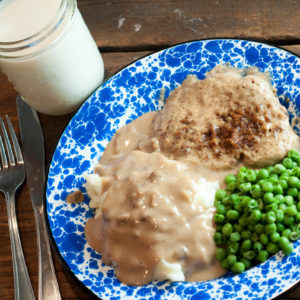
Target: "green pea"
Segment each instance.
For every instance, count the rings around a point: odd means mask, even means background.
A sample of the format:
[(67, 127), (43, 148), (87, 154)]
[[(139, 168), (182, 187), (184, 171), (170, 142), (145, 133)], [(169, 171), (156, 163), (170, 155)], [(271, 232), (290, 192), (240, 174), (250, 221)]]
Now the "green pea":
[(240, 166), (239, 173), (244, 173), (248, 170), (247, 167), (243, 166), (241, 168)]
[(291, 254), (293, 250), (293, 246), (289, 241), (289, 239), (284, 236), (280, 237), (280, 238), (278, 242), (278, 244), (280, 248), (283, 252), (286, 256), (287, 255)]
[(264, 207), (264, 203), (262, 199), (258, 199), (257, 201), (258, 205), (258, 209), (262, 211), (263, 211)]
[(246, 192), (250, 191), (251, 187), (251, 183), (249, 182), (245, 182), (247, 183), (243, 183), (239, 185), (239, 190), (243, 193), (248, 193)]
[(247, 239), (243, 241), (241, 246), (241, 250), (243, 251), (247, 251), (251, 249), (252, 243), (253, 242), (249, 239)]
[(248, 169), (246, 172), (246, 177), (249, 182), (252, 182), (256, 180), (256, 174), (254, 170), (252, 170)]
[(235, 220), (239, 218), (239, 212), (235, 210), (228, 210), (226, 214), (227, 219), (230, 220)]
[(297, 177), (293, 176), (291, 176), (288, 180), (288, 185), (291, 187), (297, 188), (297, 187), (299, 184), (299, 179)]
[(261, 185), (256, 184), (254, 185), (252, 185), (250, 189), (250, 193), (253, 198), (256, 199), (260, 198), (261, 197), (263, 193), (262, 194), (262, 190), (260, 186)]
[(279, 209), (283, 211), (284, 213), (286, 211), (287, 207), (287, 205), (283, 203), (279, 205)]
[(229, 270), (230, 266), (228, 262), (228, 259), (226, 258), (222, 260), (221, 263), (222, 268), (226, 270)]
[(258, 183), (260, 186), (261, 188), (263, 184), (269, 180), (266, 179), (260, 179), (258, 182)]
[(269, 192), (266, 192), (264, 195), (263, 199), (265, 204), (269, 204), (275, 201), (273, 193)]
[(287, 208), (285, 212), (288, 216), (295, 216), (297, 213), (297, 209), (295, 205), (294, 205), (287, 207)]
[(291, 171), (290, 175), (295, 176), (299, 178), (300, 176), (300, 169), (296, 164)]
[(247, 208), (250, 212), (251, 211), (258, 207), (258, 204), (256, 200), (252, 199), (248, 202), (247, 207)]
[(284, 213), (281, 209), (277, 209), (279, 210), (276, 210), (275, 215), (276, 213), (276, 221), (278, 222), (282, 222), (284, 218)]
[(293, 167), (293, 163), (292, 159), (291, 159), (287, 157), (288, 158), (285, 158), (282, 162), (283, 165), (288, 169), (292, 169)]
[(231, 270), (234, 274), (235, 273), (239, 274), (245, 271), (245, 264), (242, 262), (237, 262), (232, 266)]
[(216, 253), (215, 255), (217, 260), (222, 261), (226, 256), (226, 250), (223, 248), (218, 248), (216, 249)]
[(230, 236), (230, 241), (232, 242), (236, 242), (240, 240), (241, 239), (241, 235), (237, 232), (233, 232)]
[(280, 234), (277, 232), (273, 233), (270, 237), (270, 238), (273, 243), (277, 243), (280, 237)]
[(266, 169), (260, 169), (257, 175), (257, 178), (260, 179), (265, 179), (269, 178), (269, 171)]
[(270, 254), (274, 254), (278, 252), (279, 250), (278, 246), (276, 244), (272, 243), (268, 243), (266, 247), (266, 249)]
[(245, 230), (241, 232), (241, 237), (244, 239), (249, 239), (251, 236), (251, 232), (249, 230)]
[(273, 188), (273, 190), (274, 194), (279, 195), (283, 194), (283, 189), (281, 185), (280, 184), (276, 184)]
[(236, 176), (232, 174), (228, 174), (225, 178), (225, 182), (227, 185), (233, 182), (236, 182), (237, 180)]
[(250, 260), (254, 259), (256, 255), (255, 252), (255, 251), (250, 250), (248, 251), (243, 252), (243, 257), (249, 260)]
[(289, 177), (291, 173), (292, 170), (286, 169), (288, 170), (285, 170), (282, 174), (281, 172), (280, 177)]
[(224, 222), (225, 218), (226, 217), (222, 214), (220, 214), (216, 213), (214, 216), (214, 220), (216, 223), (220, 223), (219, 224)]
[(298, 191), (297, 188), (292, 188), (294, 187), (290, 188), (287, 190), (287, 194), (293, 197), (296, 197), (298, 195)]
[(237, 176), (237, 183), (239, 183), (239, 184), (247, 181), (246, 174), (245, 172), (239, 172)]
[(245, 269), (247, 269), (251, 268), (251, 262), (245, 258), (244, 257), (240, 259), (240, 263), (241, 262), (245, 265)]
[(294, 217), (292, 216), (285, 215), (284, 217), (283, 224), (288, 225), (290, 225), (294, 223)]
[(278, 184), (279, 180), (278, 181), (278, 177), (275, 173), (275, 177), (273, 174), (272, 177), (269, 178), (268, 181), (269, 182), (273, 184), (273, 186)]
[(290, 234), (289, 238), (291, 241), (295, 241), (299, 239), (300, 235), (300, 233), (295, 231), (292, 231)]
[(215, 198), (218, 200), (221, 200), (227, 196), (227, 195), (226, 191), (222, 189), (218, 189), (215, 194)]
[(289, 228), (287, 228), (282, 232), (282, 236), (284, 236), (288, 238), (290, 237), (291, 231)]
[(236, 205), (241, 203), (241, 199), (242, 199), (239, 195), (235, 194), (234, 194), (230, 196), (230, 205), (232, 206), (236, 206)]
[(266, 214), (266, 222), (270, 224), (275, 222), (276, 220), (276, 215), (274, 211), (268, 211)]
[(288, 158), (291, 158), (293, 161), (298, 162), (300, 160), (300, 156), (298, 152), (299, 151), (297, 151), (293, 149), (289, 151), (288, 154)]
[(265, 250), (263, 250), (259, 252), (257, 257), (258, 261), (262, 262), (261, 263), (266, 261), (267, 260), (269, 255), (267, 251)]
[(228, 244), (228, 247), (229, 253), (233, 254), (237, 253), (237, 252), (239, 249), (239, 243), (237, 242), (232, 242)]
[(269, 241), (268, 235), (264, 233), (263, 232), (260, 236), (260, 242), (264, 245), (266, 245)]
[(295, 216), (295, 221), (299, 223), (300, 221), (300, 213), (299, 210)]
[(267, 224), (265, 227), (265, 233), (269, 235), (271, 235), (276, 232), (277, 228), (276, 224), (274, 223), (270, 224)]
[(230, 236), (233, 231), (232, 225), (230, 223), (226, 223), (222, 228), (222, 233), (226, 236)]
[(285, 227), (282, 223), (278, 223), (276, 224), (277, 228), (277, 230), (280, 234), (281, 233), (284, 231)]
[(282, 188), (284, 190), (288, 188), (288, 185), (287, 180), (283, 179), (279, 179), (278, 183)]
[(222, 244), (223, 240), (222, 235), (220, 232), (215, 232), (214, 236), (214, 240), (216, 244), (217, 245), (218, 245)]
[(241, 202), (238, 203), (234, 205), (234, 210), (239, 211), (237, 212), (242, 213), (244, 208)]
[(221, 200), (221, 202), (224, 206), (225, 204), (225, 206), (229, 204), (229, 197), (227, 196), (225, 197)]
[(276, 164), (274, 167), (274, 171), (276, 174), (280, 174), (286, 170), (285, 166), (281, 164)]
[(265, 192), (272, 192), (273, 190), (273, 184), (271, 182), (267, 181), (268, 182), (264, 182), (262, 186), (262, 190)]
[(260, 210), (256, 209), (254, 210), (253, 210), (251, 214), (250, 219), (256, 221), (256, 222), (260, 220), (261, 220), (262, 216), (262, 214)]
[(263, 249), (263, 245), (259, 242), (255, 242), (253, 245), (253, 250), (257, 252), (259, 252)]
[(227, 256), (227, 260), (229, 265), (230, 266), (234, 265), (237, 261), (237, 259), (236, 255), (232, 254), (230, 254)]
[(226, 188), (226, 191), (231, 192), (235, 191), (235, 190), (237, 187), (237, 183), (236, 182), (232, 182), (228, 184)]
[(216, 207), (216, 209), (217, 213), (221, 214), (225, 214), (226, 213), (226, 209), (225, 205), (221, 204), (218, 204)]
[(276, 202), (280, 204), (285, 202), (285, 197), (281, 194), (279, 194), (275, 196), (275, 199), (278, 201)]
[(255, 232), (259, 233), (260, 234), (264, 232), (264, 227), (266, 227), (262, 224), (258, 224), (256, 225), (255, 226)]
[(274, 211), (275, 212), (278, 208), (278, 207), (277, 203), (274, 203), (273, 201), (273, 203), (266, 205), (265, 208), (266, 211)]
[(241, 202), (244, 207), (246, 207), (251, 200), (252, 199), (248, 196), (244, 196), (243, 195), (242, 200)]

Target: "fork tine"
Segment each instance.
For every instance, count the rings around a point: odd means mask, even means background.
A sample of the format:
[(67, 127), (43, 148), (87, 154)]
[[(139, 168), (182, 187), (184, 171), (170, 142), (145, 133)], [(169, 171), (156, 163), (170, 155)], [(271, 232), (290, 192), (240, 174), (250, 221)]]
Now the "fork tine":
[(14, 130), (10, 120), (8, 116), (9, 115), (6, 115), (6, 119), (8, 126), (12, 142), (13, 142), (14, 149), (16, 156), (17, 162), (19, 163), (24, 163), (21, 150)]
[(10, 140), (9, 140), (7, 132), (2, 118), (0, 116), (0, 122), (2, 129), (4, 140), (4, 142), (6, 146), (8, 157), (10, 165), (15, 165), (15, 161), (13, 153), (11, 146)]
[[(0, 151), (2, 160), (2, 164), (3, 168), (8, 168), (8, 163), (6, 155), (5, 150), (1, 136), (0, 137)], [(1, 165), (0, 168), (1, 170)]]

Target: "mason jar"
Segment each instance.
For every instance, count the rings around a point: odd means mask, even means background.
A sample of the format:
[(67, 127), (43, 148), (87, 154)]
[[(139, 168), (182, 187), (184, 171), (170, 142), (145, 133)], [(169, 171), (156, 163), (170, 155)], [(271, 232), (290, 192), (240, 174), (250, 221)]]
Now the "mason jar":
[(42, 113), (53, 115), (60, 115), (69, 113), (77, 109), (84, 100), (102, 83), (104, 74), (104, 67), (102, 58), (96, 44), (91, 35), (77, 7), (76, 0), (0, 0), (0, 67), (25, 101), (33, 108)]

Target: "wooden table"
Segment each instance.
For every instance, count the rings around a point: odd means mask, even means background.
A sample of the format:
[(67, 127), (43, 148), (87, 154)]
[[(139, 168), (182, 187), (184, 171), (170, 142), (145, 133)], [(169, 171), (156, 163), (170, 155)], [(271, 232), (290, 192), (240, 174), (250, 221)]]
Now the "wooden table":
[[(113, 75), (116, 71), (133, 61), (151, 52), (162, 49), (174, 44), (186, 41), (205, 38), (227, 37), (256, 39), (278, 45), (300, 54), (300, 0), (244, 0), (110, 0), (78, 0), (78, 6), (103, 56), (106, 70), (106, 77)], [(17, 193), (17, 214), (23, 248), (34, 290), (37, 296), (38, 279), (37, 254), (35, 239), (34, 219), (28, 189), (25, 182)], [(14, 299), (11, 253), (4, 196), (0, 195), (0, 299)], [(51, 117), (44, 115), (40, 115), (45, 138), (46, 156), (46, 161), (48, 165), (59, 138), (63, 130), (72, 116)], [(63, 299), (97, 299), (89, 293), (70, 275), (65, 271), (53, 252), (56, 271)], [(19, 135), (15, 101), (16, 93), (4, 75), (0, 73), (0, 92), (1, 116), (7, 114), (11, 117), (14, 127)], [(295, 288), (277, 299), (300, 299), (300, 287)]]

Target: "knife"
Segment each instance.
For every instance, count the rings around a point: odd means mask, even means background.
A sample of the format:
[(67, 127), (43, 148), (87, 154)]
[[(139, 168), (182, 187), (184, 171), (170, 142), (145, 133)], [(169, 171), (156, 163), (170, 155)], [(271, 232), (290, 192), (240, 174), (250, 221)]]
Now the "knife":
[(37, 113), (18, 95), (16, 100), (17, 104), (18, 116), (22, 143), (23, 155), (25, 163), (26, 178), (32, 202), (34, 213), (37, 238), (38, 251), (39, 281), (38, 285), (39, 289), (38, 296), (38, 300), (60, 300), (61, 298), (53, 264), (48, 236), (46, 226), (44, 212), (44, 203), (43, 199), (44, 195), (45, 173), (44, 143), (43, 134)]

